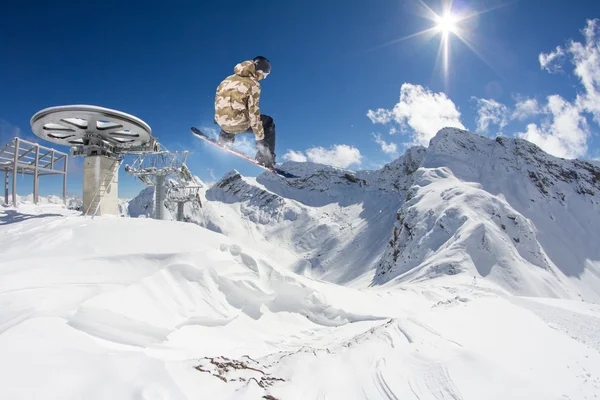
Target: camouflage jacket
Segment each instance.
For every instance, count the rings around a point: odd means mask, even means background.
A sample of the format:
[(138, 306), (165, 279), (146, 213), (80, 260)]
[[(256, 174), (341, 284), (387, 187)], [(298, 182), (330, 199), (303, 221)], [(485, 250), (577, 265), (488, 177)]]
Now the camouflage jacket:
[(215, 104), (215, 120), (220, 127), (226, 132), (234, 134), (245, 132), (251, 128), (255, 135), (257, 140), (262, 140), (264, 137), (264, 131), (260, 116), (259, 101), (261, 90), (257, 77), (253, 61), (245, 61), (235, 66), (234, 71), (235, 74), (228, 77), (220, 83), (216, 91)]

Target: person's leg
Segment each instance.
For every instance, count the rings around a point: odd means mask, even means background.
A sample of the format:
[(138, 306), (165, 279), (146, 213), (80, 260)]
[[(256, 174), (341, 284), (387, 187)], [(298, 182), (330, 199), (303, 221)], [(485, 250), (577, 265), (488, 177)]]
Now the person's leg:
[(218, 140), (218, 143), (226, 147), (231, 147), (235, 141), (235, 135), (224, 131), (221, 129)]
[(258, 151), (256, 155), (257, 161), (262, 164), (271, 167), (275, 162), (275, 125), (273, 119), (269, 116), (265, 115), (261, 115), (261, 120), (263, 125), (264, 133), (264, 139), (260, 141), (257, 141), (257, 147)]
[(275, 125), (273, 119), (269, 116), (265, 115), (261, 115), (261, 120), (263, 125), (265, 136), (263, 141), (266, 145), (274, 159), (275, 159)]

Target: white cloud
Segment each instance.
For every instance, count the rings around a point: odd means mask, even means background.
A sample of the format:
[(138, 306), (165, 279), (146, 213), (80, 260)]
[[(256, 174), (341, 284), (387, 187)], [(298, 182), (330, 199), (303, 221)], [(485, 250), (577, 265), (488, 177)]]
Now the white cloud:
[(391, 122), (397, 123), (405, 132), (410, 126), (413, 143), (427, 146), (431, 138), (441, 129), (445, 127), (454, 127), (465, 129), (460, 120), (460, 113), (453, 102), (443, 93), (434, 93), (419, 85), (404, 83), (400, 90), (400, 100), (391, 110), (379, 109), (375, 111), (369, 110), (367, 115), (373, 123), (385, 124)]
[(498, 125), (500, 131), (507, 125), (508, 121), (509, 109), (504, 105), (492, 99), (481, 99), (474, 97), (472, 98), (476, 100), (478, 113), (477, 122), (477, 132), (487, 132), (490, 124)]
[(600, 124), (600, 19), (587, 20), (586, 25), (581, 32), (585, 39), (585, 43), (577, 42), (570, 40), (565, 49), (557, 47), (556, 51), (546, 54), (543, 53), (539, 55), (540, 63), (541, 67), (551, 72), (555, 72), (561, 69), (560, 63), (563, 59), (568, 57), (574, 66), (574, 73), (579, 79), (585, 90), (584, 94), (578, 94), (575, 103), (579, 110), (593, 114), (594, 120)]
[(554, 73), (558, 72), (562, 70), (560, 63), (565, 54), (563, 49), (559, 46), (557, 46), (556, 50), (552, 52), (548, 53), (539, 53), (539, 61), (542, 69), (546, 69), (549, 73)]
[(518, 136), (538, 145), (541, 149), (552, 155), (570, 159), (580, 157), (586, 154), (587, 150), (587, 141), (590, 134), (586, 119), (582, 116), (576, 106), (565, 100), (560, 95), (553, 95), (548, 97), (548, 103), (543, 112), (553, 116), (542, 122), (541, 127), (534, 123), (528, 124), (526, 132), (517, 134)]
[(394, 143), (386, 143), (382, 138), (381, 140), (381, 135), (377, 134), (378, 135), (374, 134), (373, 135), (375, 138), (376, 143), (380, 145), (382, 150), (384, 153), (393, 155), (397, 154), (397, 145)]
[(335, 145), (329, 150), (322, 147), (315, 147), (311, 148), (306, 151), (307, 159), (313, 162), (320, 163), (345, 168), (353, 164), (360, 165), (362, 157), (359, 150), (354, 147), (343, 144), (341, 145)]
[(578, 76), (587, 93), (577, 95), (576, 103), (581, 109), (593, 114), (595, 121), (600, 124), (600, 20), (596, 19), (594, 20), (588, 20), (583, 32), (585, 39), (585, 44), (571, 41), (570, 45), (568, 50), (572, 57), (572, 62), (575, 66), (575, 75)]
[(286, 161), (291, 161), (304, 162), (309, 161), (322, 164), (344, 168), (346, 168), (354, 164), (360, 165), (362, 161), (362, 156), (357, 148), (344, 144), (332, 146), (329, 150), (322, 147), (314, 147), (310, 148), (305, 152), (298, 152), (290, 149), (282, 158)]
[(385, 124), (391, 122), (393, 119), (393, 113), (388, 110), (387, 110), (380, 108), (375, 111), (371, 110), (368, 111), (367, 116), (371, 119), (372, 123)]
[(307, 161), (307, 157), (301, 152), (297, 152), (293, 150), (288, 150), (288, 152), (281, 157), (286, 161), (302, 162), (306, 162)]
[(565, 47), (557, 46), (555, 50), (547, 54), (543, 53), (539, 55), (540, 67), (551, 73), (561, 71), (563, 60), (568, 59), (574, 67), (574, 75), (578, 78), (584, 89), (583, 93), (579, 93), (573, 103), (568, 102), (558, 95), (548, 96), (548, 103), (543, 109), (539, 109), (536, 103), (531, 100), (529, 104), (523, 103), (521, 109), (518, 104), (513, 117), (518, 119), (522, 119), (537, 112), (552, 116), (539, 126), (535, 124), (529, 124), (525, 133), (519, 135), (537, 144), (549, 153), (566, 158), (583, 157), (587, 151), (590, 132), (584, 113), (591, 113), (595, 121), (600, 125), (600, 19), (587, 20), (582, 33), (584, 37), (584, 43), (570, 40)]
[(527, 99), (523, 100), (519, 100), (516, 105), (514, 110), (511, 116), (511, 119), (516, 119), (521, 121), (526, 119), (526, 118), (540, 114), (542, 112), (538, 103), (536, 99)]

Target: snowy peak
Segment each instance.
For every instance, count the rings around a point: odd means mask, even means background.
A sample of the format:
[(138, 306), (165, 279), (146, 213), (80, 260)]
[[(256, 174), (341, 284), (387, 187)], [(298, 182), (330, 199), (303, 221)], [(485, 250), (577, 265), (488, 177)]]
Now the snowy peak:
[[(454, 174), (462, 178), (475, 181), (501, 177), (511, 173), (523, 173), (543, 195), (564, 200), (565, 195), (564, 190), (568, 189), (565, 182), (575, 194), (597, 196), (600, 192), (600, 167), (589, 162), (580, 160), (567, 160), (549, 155), (534, 144), (522, 139), (514, 138), (498, 137), (494, 140), (464, 130), (453, 128), (444, 128), (431, 141), (424, 167), (435, 167), (443, 165), (451, 166)], [(480, 182), (487, 185), (492, 182)]]
[(264, 173), (257, 178), (257, 182), (270, 190), (282, 196), (296, 201), (307, 206), (318, 207), (340, 201), (344, 203), (355, 202), (355, 194), (367, 190), (368, 182), (358, 177), (356, 173), (352, 171), (314, 163), (287, 162), (283, 164), (281, 168), (300, 177), (292, 179), (285, 179), (278, 175), (270, 173)]
[(387, 196), (404, 196), (404, 192), (408, 189), (411, 176), (420, 166), (426, 154), (426, 148), (418, 146), (408, 149), (403, 156), (377, 170), (354, 171), (310, 162), (286, 162), (280, 168), (301, 178), (287, 179), (272, 173), (263, 173), (255, 180), (270, 191), (288, 199), (292, 199), (304, 205), (312, 207), (320, 207), (334, 203), (344, 206), (362, 203), (365, 197), (382, 195)]
[(488, 278), (511, 292), (551, 296), (564, 295), (564, 290), (558, 291), (551, 286), (541, 285), (535, 280), (539, 274), (549, 278), (551, 267), (536, 238), (534, 225), (504, 201), (473, 185), (464, 184), (451, 175), (444, 175), (440, 170), (419, 170), (415, 177), (415, 185), (422, 187), (398, 212), (389, 245), (377, 270), (375, 282), (384, 283), (395, 279), (400, 282), (409, 280), (416, 281), (463, 273), (470, 277), (479, 276)]
[(361, 177), (369, 182), (370, 186), (378, 190), (387, 190), (402, 191), (407, 190), (412, 174), (420, 168), (427, 153), (427, 149), (421, 146), (415, 146), (408, 149), (402, 156), (378, 170), (374, 171), (358, 171), (357, 176)]
[(537, 146), (529, 142), (518, 139), (511, 141), (498, 137), (497, 141), (502, 145), (507, 147), (509, 151), (522, 157), (527, 163), (529, 167), (533, 167), (528, 170), (528, 175), (531, 180), (542, 193), (553, 197), (558, 196), (564, 201), (564, 194), (557, 189), (560, 182), (568, 183), (577, 194), (584, 195), (595, 196), (600, 193), (600, 167), (596, 166), (591, 163), (580, 160), (568, 160), (554, 157), (544, 152)]
[(210, 201), (217, 201), (228, 204), (237, 203), (241, 204), (241, 210), (242, 214), (253, 222), (264, 224), (277, 220), (282, 213), (286, 203), (282, 197), (260, 186), (250, 178), (246, 178), (241, 176), (238, 171), (234, 170), (227, 174), (206, 192), (206, 199)]
[(380, 283), (412, 281), (461, 274), (486, 277), (508, 292), (535, 296), (600, 298), (599, 286), (600, 252), (592, 239), (600, 236), (600, 169), (590, 163), (578, 160), (565, 160), (549, 155), (533, 144), (523, 140), (499, 137), (494, 140), (459, 129), (447, 128), (440, 131), (431, 141), (420, 168), (413, 174), (410, 181), (412, 185), (400, 210), (386, 250), (378, 267), (375, 282)]

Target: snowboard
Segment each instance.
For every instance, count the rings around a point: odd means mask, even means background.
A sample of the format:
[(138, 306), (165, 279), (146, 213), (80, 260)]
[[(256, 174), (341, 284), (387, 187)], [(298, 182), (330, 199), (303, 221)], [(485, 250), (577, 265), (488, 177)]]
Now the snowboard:
[(286, 178), (298, 178), (298, 176), (288, 173), (278, 168), (274, 167), (270, 168), (260, 164), (257, 160), (245, 154), (230, 148), (220, 145), (216, 140), (211, 138), (197, 128), (195, 127), (191, 127), (191, 130), (194, 135), (208, 143), (234, 155), (247, 161), (248, 162), (265, 170), (279, 175)]

